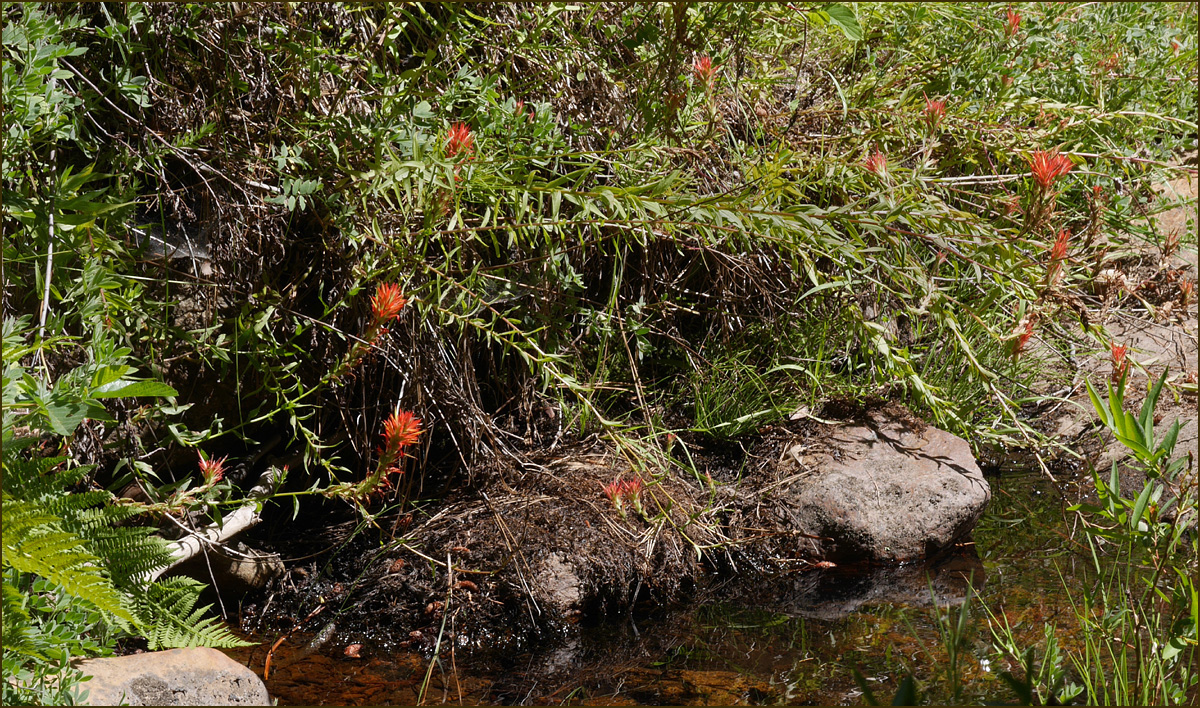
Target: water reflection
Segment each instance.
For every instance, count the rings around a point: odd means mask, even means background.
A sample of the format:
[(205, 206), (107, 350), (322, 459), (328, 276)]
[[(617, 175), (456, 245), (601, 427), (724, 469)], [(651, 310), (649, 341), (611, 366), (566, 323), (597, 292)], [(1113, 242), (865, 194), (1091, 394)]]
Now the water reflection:
[[(850, 671), (857, 667), (871, 682), (877, 697), (891, 697), (905, 669), (928, 677), (943, 654), (932, 599), (943, 609), (963, 603), (970, 583), (985, 606), (1013, 622), (1015, 632), (1033, 645), (1048, 623), (1068, 619), (1071, 607), (1063, 586), (1079, 587), (1090, 580), (1090, 565), (1073, 553), (1064, 521), (1062, 497), (1046, 479), (1033, 474), (1011, 474), (992, 480), (993, 500), (969, 543), (930, 563), (881, 568), (843, 567), (726, 582), (703, 591), (689, 609), (642, 609), (635, 615), (584, 628), (577, 636), (547, 640), (538, 651), (516, 656), (444, 655), (431, 665), (430, 658), (363, 643), (359, 658), (347, 658), (336, 638), (317, 655), (290, 662), (285, 652), (267, 686), (282, 704), (412, 704), (428, 677), (425, 701), (508, 704), (745, 704), (778, 703), (857, 704), (862, 700)], [(965, 698), (989, 700), (1012, 698), (998, 679), (990, 649), (991, 638), (984, 612), (976, 604), (963, 642), (968, 658), (963, 673), (970, 687)], [(244, 660), (259, 671), (265, 648), (246, 650)], [(1072, 641), (1064, 626), (1059, 638)]]
[(840, 567), (763, 580), (731, 596), (729, 602), (797, 617), (827, 620), (839, 619), (870, 605), (898, 604), (914, 607), (929, 607), (935, 598), (939, 604), (959, 605), (964, 601), (970, 584), (978, 591), (986, 582), (986, 570), (972, 543), (930, 562), (894, 567)]

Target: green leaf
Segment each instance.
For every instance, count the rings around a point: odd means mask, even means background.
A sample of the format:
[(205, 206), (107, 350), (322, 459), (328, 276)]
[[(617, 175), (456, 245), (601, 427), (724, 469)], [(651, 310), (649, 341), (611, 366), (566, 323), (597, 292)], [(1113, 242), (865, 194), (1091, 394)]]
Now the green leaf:
[(1131, 437), (1118, 434), (1116, 436), (1119, 441), (1133, 452), (1142, 461), (1146, 463), (1151, 463), (1155, 457), (1154, 453), (1140, 439), (1141, 431), (1133, 424), (1131, 415), (1127, 414), (1130, 422), (1129, 429), (1135, 432), (1135, 437)]
[(1181, 427), (1180, 421), (1176, 420), (1170, 427), (1162, 440), (1157, 446), (1155, 451), (1156, 455), (1161, 455), (1168, 458), (1173, 452)]
[(123, 376), (133, 371), (133, 367), (122, 365), (114, 365), (101, 367), (92, 374), (91, 387), (97, 388), (118, 380)]
[(1112, 417), (1108, 408), (1104, 403), (1102, 403), (1090, 380), (1085, 380), (1085, 382), (1089, 397), (1095, 409), (1105, 426), (1112, 429), (1113, 425)]
[(1031, 685), (1028, 683), (1029, 679), (1025, 682), (1020, 681), (1010, 672), (1000, 672), (1001, 678), (1017, 696), (1018, 700), (1018, 705), (1032, 705), (1032, 698), (1033, 694)]
[(1124, 437), (1136, 442), (1143, 443), (1141, 429), (1133, 415), (1127, 411), (1120, 411), (1117, 415), (1120, 421), (1120, 434)]
[(168, 385), (157, 381), (132, 381), (123, 379), (106, 384), (94, 390), (91, 395), (96, 399), (108, 398), (154, 396), (169, 397), (177, 396), (178, 392)]
[(105, 409), (103, 405), (93, 400), (85, 400), (86, 409), (85, 418), (92, 420), (96, 420), (106, 422), (116, 422), (115, 418)]
[(863, 695), (863, 699), (867, 705), (874, 706), (878, 706), (879, 704), (865, 678), (857, 666), (852, 666), (851, 669), (853, 677)]
[(913, 706), (918, 705), (915, 682), (913, 676), (909, 673), (901, 682), (891, 703), (892, 706)]
[(84, 418), (88, 407), (78, 399), (72, 400), (57, 396), (52, 396), (48, 400), (38, 399), (42, 409), (45, 414), (53, 432), (63, 436), (71, 435)]
[(811, 288), (799, 297), (796, 302), (803, 300), (811, 295), (824, 290), (832, 288), (847, 286), (847, 281), (843, 280), (833, 280), (815, 286)]
[(1150, 499), (1151, 494), (1155, 486), (1152, 482), (1147, 482), (1143, 490), (1135, 502), (1132, 512), (1129, 518), (1129, 525), (1131, 530), (1136, 531)]
[(1134, 457), (1144, 466), (1153, 466), (1156, 461), (1156, 456), (1147, 448), (1141, 445), (1138, 441), (1130, 439), (1120, 439), (1120, 442), (1128, 448), (1132, 452)]
[(861, 41), (863, 36), (861, 27), (853, 10), (841, 4), (832, 4), (821, 8), (829, 17), (830, 21), (841, 30), (848, 40), (855, 42)]
[(1187, 457), (1180, 457), (1169, 464), (1162, 473), (1163, 478), (1173, 482), (1179, 473), (1189, 461)]
[(1147, 433), (1146, 438), (1150, 439), (1150, 433), (1153, 423), (1153, 411), (1156, 406), (1161, 389), (1168, 375), (1168, 369), (1164, 369), (1163, 374), (1152, 388), (1149, 394), (1143, 403), (1139, 421), (1146, 429)]
[(1178, 636), (1172, 638), (1163, 648), (1161, 654), (1163, 661), (1168, 662), (1175, 658), (1178, 654), (1185, 650), (1192, 642), (1185, 636)]

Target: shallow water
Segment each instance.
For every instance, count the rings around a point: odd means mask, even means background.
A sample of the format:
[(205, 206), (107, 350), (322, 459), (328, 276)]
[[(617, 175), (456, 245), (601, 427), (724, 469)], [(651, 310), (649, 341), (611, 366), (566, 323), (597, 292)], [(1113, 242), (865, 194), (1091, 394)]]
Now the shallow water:
[[(1046, 624), (1058, 624), (1060, 642), (1072, 643), (1073, 612), (1064, 586), (1078, 588), (1095, 577), (1090, 561), (1070, 542), (1061, 496), (1050, 481), (1034, 473), (1012, 472), (990, 478), (994, 498), (969, 542), (933, 564), (896, 569), (832, 569), (707, 590), (702, 600), (686, 610), (635, 616), (582, 630), (578, 636), (552, 642), (536, 653), (505, 657), (461, 656), (445, 644), (436, 663), (419, 654), (399, 653), (366, 643), (347, 657), (346, 642), (335, 636), (313, 651), (311, 634), (290, 636), (274, 653), (267, 687), (282, 705), (368, 705), (429, 703), (576, 704), (860, 704), (864, 700), (852, 674), (857, 667), (880, 702), (889, 703), (904, 672), (912, 671), (933, 697), (950, 695), (940, 677), (947, 661), (930, 597), (931, 586), (942, 612), (956, 618), (970, 580), (979, 596), (971, 601), (962, 662), (963, 700), (1014, 700), (996, 673), (1011, 667), (993, 654), (986, 611), (1007, 619), (1023, 646), (1040, 644)], [(257, 637), (264, 645), (231, 653), (261, 674), (272, 637)]]

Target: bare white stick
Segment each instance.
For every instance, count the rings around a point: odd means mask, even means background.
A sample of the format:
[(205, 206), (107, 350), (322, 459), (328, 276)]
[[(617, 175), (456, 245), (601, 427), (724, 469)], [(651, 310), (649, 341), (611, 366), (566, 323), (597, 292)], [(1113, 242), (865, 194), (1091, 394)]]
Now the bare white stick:
[(250, 490), (246, 497), (247, 502), (231, 514), (224, 517), (221, 524), (211, 524), (197, 531), (189, 531), (189, 535), (170, 544), (172, 560), (169, 564), (149, 573), (146, 577), (147, 582), (155, 580), (180, 564), (199, 554), (206, 545), (219, 545), (257, 524), (262, 519), (256, 509), (257, 503), (273, 492), (282, 475), (282, 469), (271, 465), (263, 474), (254, 488)]
[[(55, 201), (56, 191), (52, 190), (50, 207), (48, 211), (48, 250), (45, 271), (45, 280), (43, 297), (39, 319), (38, 340), (44, 339), (44, 331), (48, 308), (51, 285), (52, 265), (54, 250), (55, 222)], [(56, 164), (56, 143), (50, 153), (50, 166), (53, 171)], [(50, 85), (50, 93), (55, 92), (57, 85), (57, 78), (51, 78)], [(52, 175), (57, 183), (57, 174)]]

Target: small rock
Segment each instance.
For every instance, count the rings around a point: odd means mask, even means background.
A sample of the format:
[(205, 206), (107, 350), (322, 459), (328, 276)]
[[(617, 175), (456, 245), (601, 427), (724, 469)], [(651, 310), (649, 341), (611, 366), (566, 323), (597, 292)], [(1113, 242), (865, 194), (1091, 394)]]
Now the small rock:
[(214, 587), (226, 602), (234, 602), (253, 591), (261, 589), (272, 579), (283, 575), (287, 571), (280, 557), (276, 554), (265, 553), (238, 542), (232, 545), (233, 553), (228, 553), (223, 549), (212, 549), (206, 554), (201, 554), (181, 564), (171, 571), (170, 575), (184, 575), (195, 578)]
[(213, 648), (199, 647), (146, 653), (121, 657), (81, 660), (77, 665), (85, 676), (93, 677), (81, 687), (89, 692), (83, 704), (89, 705), (180, 706), (233, 705), (272, 705), (265, 684), (254, 672)]
[(246, 548), (250, 557), (237, 557), (231, 558), (227, 570), (231, 578), (235, 579), (249, 589), (261, 589), (272, 579), (283, 575), (285, 569), (282, 561), (277, 554), (265, 554)]
[(578, 615), (581, 609), (582, 595), (579, 578), (572, 563), (560, 553), (552, 553), (546, 556), (538, 576), (537, 586), (541, 591), (546, 602), (557, 608), (566, 617)]

